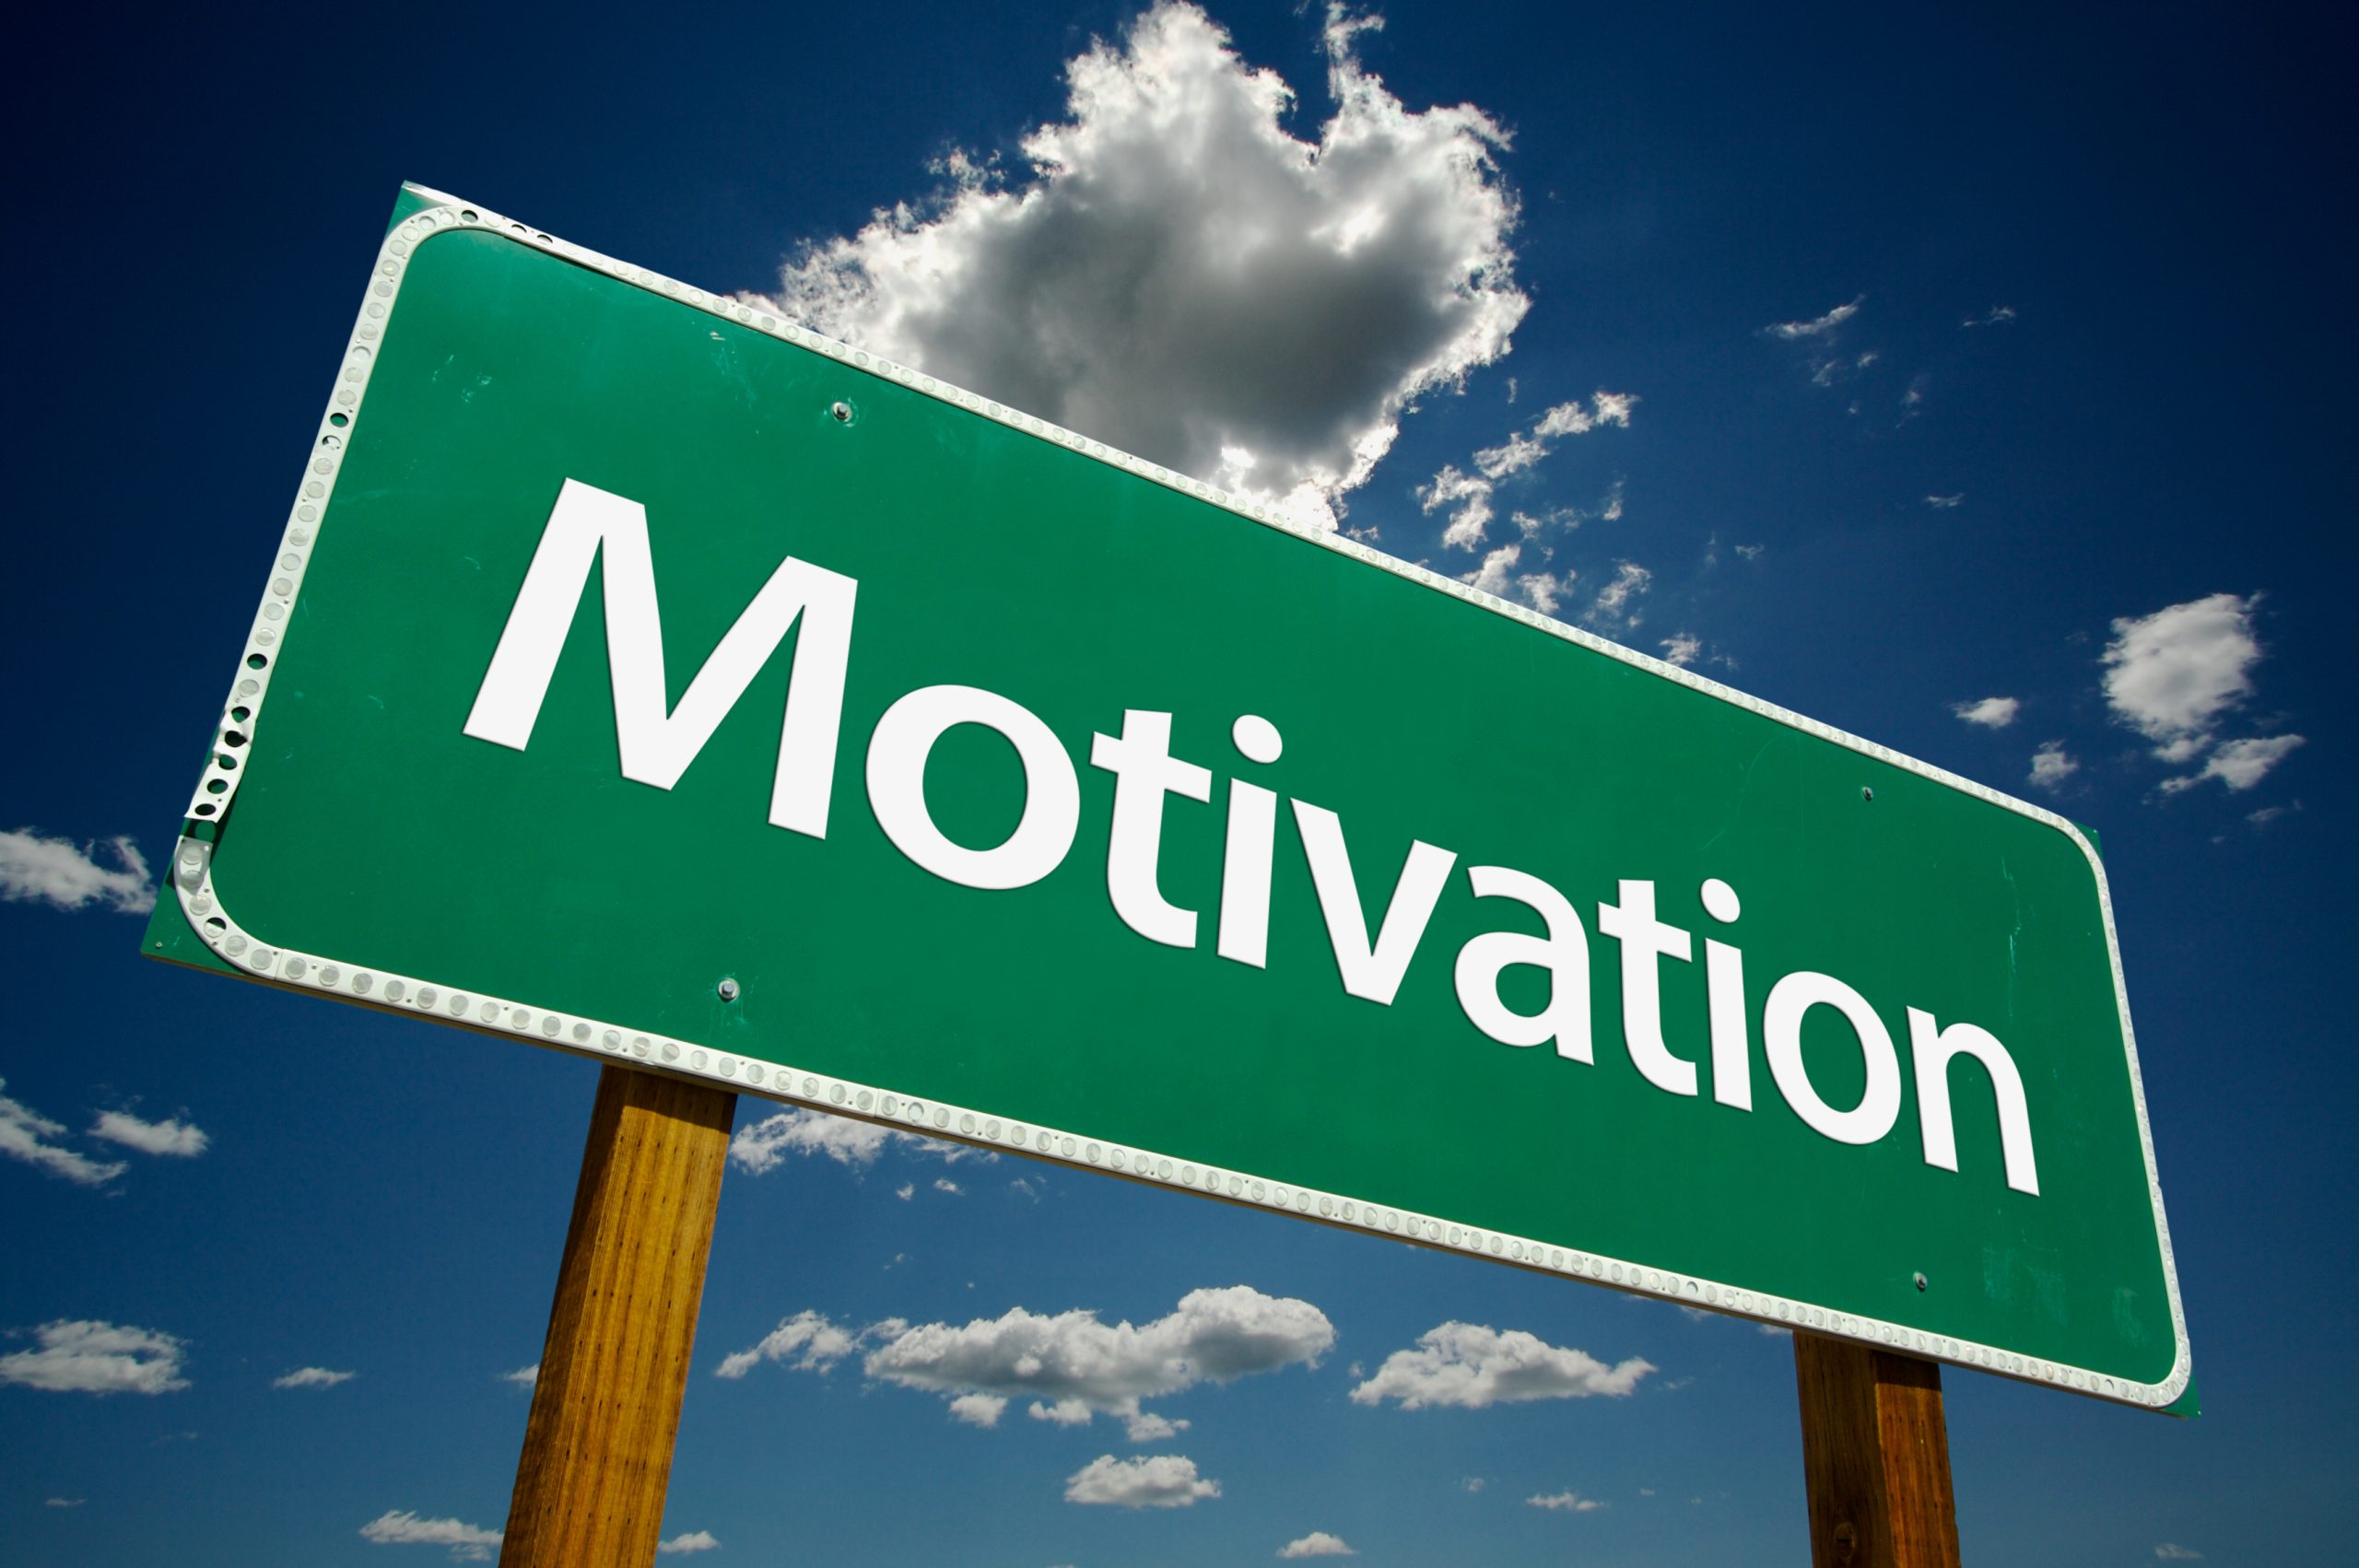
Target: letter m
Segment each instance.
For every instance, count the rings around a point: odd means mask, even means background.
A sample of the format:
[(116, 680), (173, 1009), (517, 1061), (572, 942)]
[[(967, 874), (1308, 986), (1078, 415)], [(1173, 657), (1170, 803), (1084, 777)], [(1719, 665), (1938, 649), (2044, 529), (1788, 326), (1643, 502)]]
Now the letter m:
[(647, 519), (643, 505), (569, 478), (565, 481), (464, 730), (466, 735), (522, 751), (528, 743), (593, 563), (604, 552), (604, 602), (609, 670), (623, 777), (671, 790), (800, 616), (804, 625), (793, 653), (769, 820), (777, 826), (824, 838), (827, 828), (857, 581), (791, 556), (782, 561), (698, 671), (675, 708), (667, 712), (667, 680)]

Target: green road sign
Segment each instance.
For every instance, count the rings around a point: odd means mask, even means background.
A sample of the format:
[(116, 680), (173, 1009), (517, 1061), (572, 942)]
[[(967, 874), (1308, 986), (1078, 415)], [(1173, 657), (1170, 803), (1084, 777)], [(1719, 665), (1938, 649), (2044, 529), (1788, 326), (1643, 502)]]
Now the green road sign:
[(1366, 1231), (2160, 1408), (2180, 1397), (2190, 1367), (2100, 865), (2068, 822), (772, 318), (415, 189), (385, 240), (189, 815), (150, 951), (252, 977)]

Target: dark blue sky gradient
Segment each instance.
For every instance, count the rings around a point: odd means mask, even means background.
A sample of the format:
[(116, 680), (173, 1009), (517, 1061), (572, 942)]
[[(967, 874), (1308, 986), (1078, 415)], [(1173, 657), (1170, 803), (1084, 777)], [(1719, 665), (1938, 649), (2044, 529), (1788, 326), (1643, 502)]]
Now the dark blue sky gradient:
[[(1657, 574), (1641, 647), (1693, 630), (1734, 685), (2018, 794), (2034, 743), (2060, 736), (2085, 767), (2056, 806), (2102, 834), (2206, 1414), (2182, 1423), (1954, 1371), (1948, 1380), (1960, 1515), (1970, 1562), (2147, 1563), (2167, 1540), (2219, 1563), (2339, 1561), (2357, 1532), (2353, 1249), (2350, 670), (2353, 228), (2349, 18), (2330, 8), (1497, 7), (1399, 4), (1362, 55), (1410, 108), (1471, 100), (1511, 129), (1519, 275), (1535, 301), (1508, 358), (1417, 412), (1350, 514), (1398, 553), (1455, 572), (1413, 489), (1550, 404), (1604, 386), (1641, 396), (1631, 427), (1560, 452), (1533, 498), (1588, 507), (1618, 476), (1629, 509), (1577, 534), (1585, 581), (1633, 558)], [(1127, 7), (309, 7), (262, 17), (51, 12), (17, 56), (9, 610), (0, 638), (23, 708), (0, 781), (0, 824), (88, 839), (128, 832), (162, 865), (397, 181), (415, 178), (708, 288), (768, 287), (783, 256), (929, 187), (924, 163), (951, 145), (998, 151), (1062, 108), (1062, 64)], [(727, 1562), (1206, 1563), (1255, 1561), (1320, 1527), (1378, 1563), (1801, 1560), (1804, 1538), (1789, 1348), (1748, 1327), (1054, 1171), (1038, 1204), (1007, 1186), (1027, 1170), (893, 1157), (863, 1176), (813, 1160), (727, 1186), (666, 1531), (712, 1529)], [(594, 1075), (583, 1062), (143, 965), (131, 919), (5, 903), (6, 1093), (79, 1129), (96, 1106), (188, 1113), (215, 1141), (198, 1161), (142, 1160), (103, 1193), (0, 1163), (0, 1330), (91, 1316), (187, 1337), (192, 1389), (147, 1399), (0, 1388), (0, 1558), (35, 1564), (442, 1562), (356, 1533), (386, 1508), (500, 1524), (526, 1402), (495, 1375), (536, 1359)], [(1164, 1515), (1067, 1507), (1058, 1489), (1109, 1434), (953, 1427), (926, 1396), (770, 1368), (734, 1384), (706, 1370), (805, 1305), (851, 1323), (1090, 1307), (1144, 1322), (1196, 1286), (1239, 1282), (1318, 1303), (1343, 1336), (1330, 1361), (1170, 1400), (1221, 1499)], [(2258, 790), (2154, 795), (2165, 770), (2105, 713), (2097, 662), (2113, 620), (2221, 591), (2265, 594), (2250, 718), (2308, 738)], [(1460, 1411), (1355, 1408), (1344, 1377), (1453, 1316), (1662, 1368), (1639, 1396)], [(1242, 5), (1215, 10), (1245, 57), (1295, 84), (1302, 135), (1327, 114), (1315, 17)], [(1874, 373), (1830, 390), (1763, 329), (1864, 296), (1844, 347), (1881, 351)], [(2025, 699), (2016, 728), (1968, 729), (1947, 705), (2000, 692)], [(275, 1393), (269, 1378), (309, 1362), (360, 1372), (339, 1389)], [(1576, 1517), (1520, 1505), (1567, 1485), (1614, 1504)], [(971, 1185), (964, 1200), (924, 1199), (941, 1174)]]

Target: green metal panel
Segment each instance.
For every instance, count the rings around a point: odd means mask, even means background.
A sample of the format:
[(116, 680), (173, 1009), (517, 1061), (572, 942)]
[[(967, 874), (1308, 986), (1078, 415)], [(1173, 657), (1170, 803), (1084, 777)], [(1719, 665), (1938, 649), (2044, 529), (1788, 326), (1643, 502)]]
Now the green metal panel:
[[(2186, 1387), (2189, 1364), (2097, 861), (2062, 820), (1359, 551), (1246, 515), (893, 368), (870, 367), (722, 302), (447, 204), (398, 214), (342, 390), (282, 556), (243, 696), (198, 800), (218, 841), (186, 840), (177, 886), (212, 948), (232, 929), (347, 998), (359, 970), (502, 1003), (501, 1031), (600, 1053), (606, 1025), (766, 1070), (761, 1091), (858, 1109), (861, 1088), (976, 1115), (976, 1139), (1013, 1147), (1015, 1122), (1074, 1135), (1076, 1162), (1168, 1157), (1300, 1211), (1424, 1240), (2160, 1406)], [(793, 633), (669, 790), (622, 778), (597, 568), (523, 751), (461, 733), (561, 487), (570, 478), (646, 507), (672, 703), (786, 556), (859, 582), (827, 837), (767, 823)], [(1007, 892), (964, 887), (921, 869), (881, 832), (863, 781), (870, 731), (904, 693), (945, 683), (987, 689), (1039, 715), (1071, 755), (1082, 792), (1078, 835), (1052, 874)], [(1236, 777), (1338, 813), (1371, 931), (1414, 839), (1455, 852), (1450, 879), (1390, 1006), (1344, 994), (1293, 816), (1280, 804), (1265, 969), (1215, 954), (1228, 781)], [(1454, 955), (1486, 930), (1540, 930), (1533, 910), (1471, 893), (1468, 867), (1514, 867), (1561, 890), (1589, 930), (1594, 1062), (1494, 1043), (1471, 1023), (1452, 987)], [(1834, 975), (1869, 999), (1898, 1048), (1903, 1100), (1890, 1133), (1857, 1147), (1813, 1132), (1783, 1098), (1763, 1058), (1764, 1000), (1791, 972)], [(1106, 872), (1112, 775), (1089, 766), (1093, 733), (1121, 734), (1126, 708), (1173, 714), (1171, 753), (1214, 772), (1211, 801), (1166, 801), (1158, 886), (1201, 920), (1192, 950), (1145, 941), (1114, 914)], [(2020, 1067), (2037, 1156), (2037, 1195), (2006, 1185), (1992, 1090), (1970, 1060), (1953, 1072), (1958, 1170), (1926, 1162), (1904, 1008), (1989, 1030)], [(1694, 1097), (1653, 1087), (1625, 1048), (1618, 945), (1597, 924), (1625, 878), (1653, 883), (1661, 919), (1695, 933), (1695, 961), (1661, 963), (1663, 1036), (1700, 1073)], [(1024, 776), (1007, 742), (972, 724), (946, 732), (924, 770), (933, 818), (958, 844), (996, 845), (1025, 809)], [(1715, 936), (1743, 951), (1753, 1108), (1714, 1100), (1702, 942)], [(1805, 1013), (1802, 1059), (1827, 1105), (1850, 1107), (1866, 1087), (1862, 1050), (1837, 1011)], [(1284, 732), (1273, 766), (1240, 757), (1229, 725), (1252, 713)], [(1548, 1000), (1544, 971), (1513, 968), (1501, 993), (1520, 1012)], [(1742, 895), (1743, 918), (1719, 925), (1697, 902), (1710, 877)]]

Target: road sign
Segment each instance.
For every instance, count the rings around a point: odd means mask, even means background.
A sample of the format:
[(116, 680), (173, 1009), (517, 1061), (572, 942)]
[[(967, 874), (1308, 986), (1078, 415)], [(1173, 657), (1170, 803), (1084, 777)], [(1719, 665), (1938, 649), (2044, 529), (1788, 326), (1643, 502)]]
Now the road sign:
[(428, 192), (408, 191), (383, 245), (186, 822), (150, 951), (290, 987), (1348, 1227), (2160, 1408), (2179, 1398), (2190, 1366), (2101, 867), (2083, 836), (2061, 819), (784, 322)]

